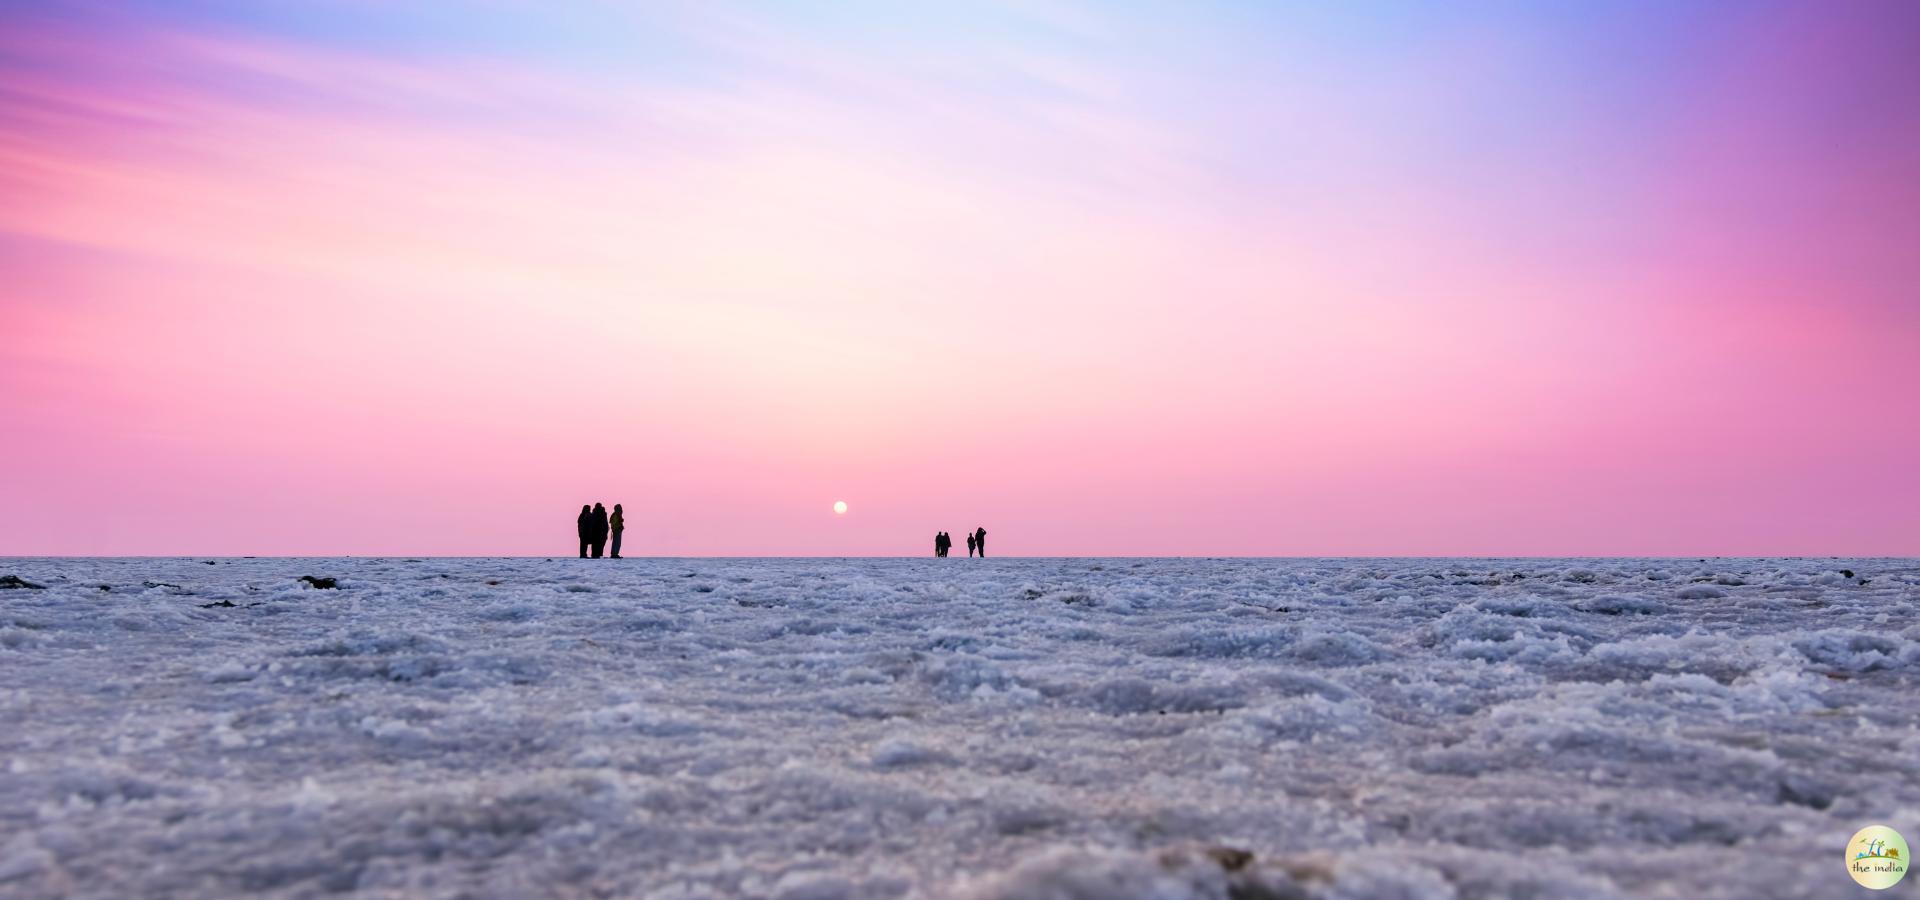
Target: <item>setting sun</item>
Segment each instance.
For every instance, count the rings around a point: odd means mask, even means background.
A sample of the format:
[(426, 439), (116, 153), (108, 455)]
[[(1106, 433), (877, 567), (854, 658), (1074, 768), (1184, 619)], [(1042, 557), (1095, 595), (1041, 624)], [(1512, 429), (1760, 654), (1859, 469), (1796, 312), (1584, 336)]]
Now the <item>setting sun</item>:
[(848, 508), (847, 504), (843, 501), (836, 501), (833, 505), (833, 510), (836, 515), (843, 515), (847, 512)]

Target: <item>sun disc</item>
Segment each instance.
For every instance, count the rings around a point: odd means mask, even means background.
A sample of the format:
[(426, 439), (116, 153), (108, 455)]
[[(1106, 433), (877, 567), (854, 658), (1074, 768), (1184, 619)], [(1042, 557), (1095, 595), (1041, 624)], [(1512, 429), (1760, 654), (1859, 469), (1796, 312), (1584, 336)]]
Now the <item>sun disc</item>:
[(846, 502), (842, 501), (836, 501), (833, 505), (833, 510), (836, 515), (844, 515), (848, 509)]

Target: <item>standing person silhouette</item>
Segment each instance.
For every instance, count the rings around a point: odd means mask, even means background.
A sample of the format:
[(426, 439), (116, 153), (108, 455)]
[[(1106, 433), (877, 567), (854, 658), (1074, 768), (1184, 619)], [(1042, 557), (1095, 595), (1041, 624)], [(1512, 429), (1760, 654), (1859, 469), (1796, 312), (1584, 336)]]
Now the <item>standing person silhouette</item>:
[(934, 552), (936, 558), (943, 556), (943, 532), (937, 532), (933, 540)]
[(966, 534), (966, 541), (969, 558), (974, 557), (976, 546), (976, 536), (972, 533)]
[(615, 559), (621, 558), (620, 552), (624, 527), (624, 518), (622, 504), (615, 503), (609, 522), (611, 543), (609, 557)]
[(609, 521), (607, 512), (602, 504), (596, 503), (592, 506), (591, 523), (590, 527), (592, 540), (591, 553), (592, 558), (602, 558), (609, 528)]
[(583, 505), (577, 520), (577, 533), (580, 545), (579, 558), (588, 558), (592, 537), (592, 521), (591, 506)]
[(985, 542), (987, 531), (982, 527), (978, 527), (974, 535), (974, 540), (981, 558), (985, 558)]

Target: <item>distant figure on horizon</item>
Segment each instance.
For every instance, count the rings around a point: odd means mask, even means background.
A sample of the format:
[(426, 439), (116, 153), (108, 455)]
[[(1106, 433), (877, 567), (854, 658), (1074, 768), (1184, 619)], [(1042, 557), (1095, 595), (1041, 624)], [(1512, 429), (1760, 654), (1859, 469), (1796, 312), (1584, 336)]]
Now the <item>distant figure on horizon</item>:
[(602, 558), (609, 528), (609, 521), (607, 512), (602, 504), (596, 502), (592, 508), (590, 528), (592, 541), (591, 552), (592, 558)]
[(972, 558), (975, 554), (977, 542), (974, 534), (968, 533), (966, 536), (966, 541), (969, 558)]
[(624, 518), (622, 504), (615, 503), (609, 522), (611, 543), (609, 557), (615, 559), (621, 558), (620, 550), (624, 528)]
[(985, 542), (987, 531), (982, 527), (978, 527), (973, 536), (980, 558), (985, 558)]
[(590, 505), (583, 505), (577, 520), (577, 531), (580, 545), (579, 558), (588, 558), (592, 539), (592, 517)]

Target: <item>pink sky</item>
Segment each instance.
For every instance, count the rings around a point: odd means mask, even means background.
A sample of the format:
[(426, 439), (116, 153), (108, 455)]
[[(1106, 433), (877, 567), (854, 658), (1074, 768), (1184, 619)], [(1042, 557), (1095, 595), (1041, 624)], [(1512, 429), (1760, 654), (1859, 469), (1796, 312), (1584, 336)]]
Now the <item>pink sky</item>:
[(1920, 554), (1920, 103), (1920, 17), (1907, 5), (1602, 6), (1483, 18), (1398, 6), (1310, 16), (1194, 6), (1116, 15), (1105, 6), (1029, 5), (840, 17), (698, 5), (646, 14), (582, 7), (577, 21), (506, 2), (439, 18), (345, 2), (278, 19), (200, 3), (191, 12), (83, 7), (0, 12), (0, 554), (569, 554), (580, 503), (626, 504), (629, 554), (882, 555), (928, 553), (933, 533), (985, 526), (1006, 555)]

